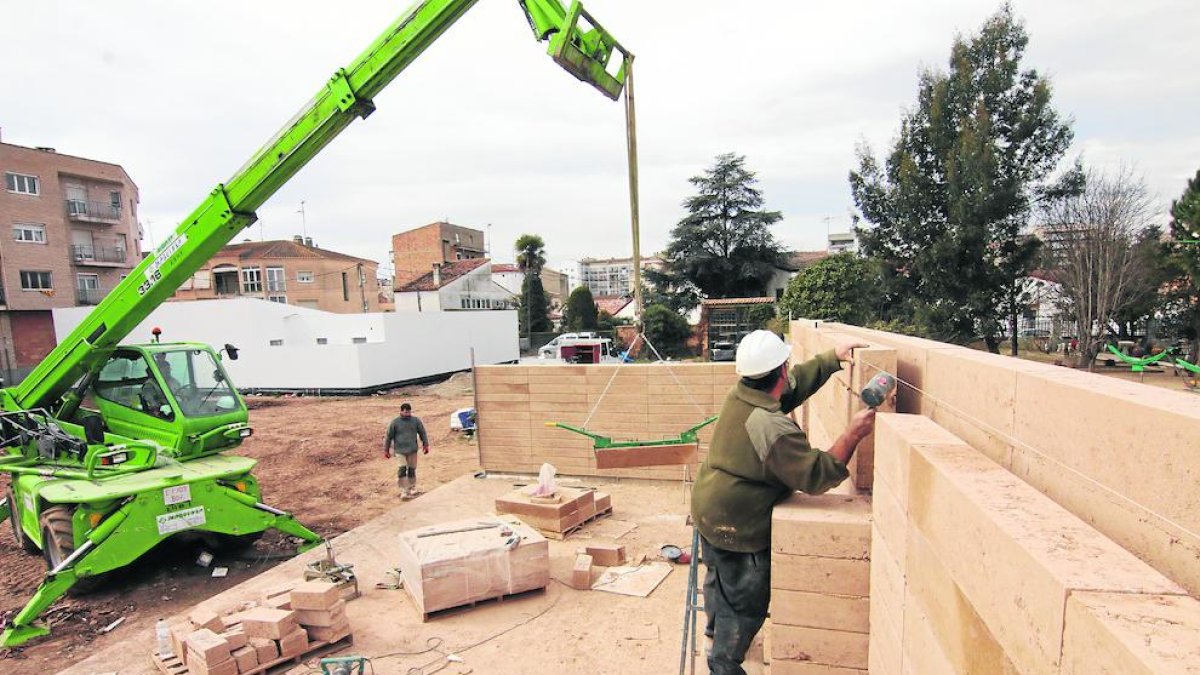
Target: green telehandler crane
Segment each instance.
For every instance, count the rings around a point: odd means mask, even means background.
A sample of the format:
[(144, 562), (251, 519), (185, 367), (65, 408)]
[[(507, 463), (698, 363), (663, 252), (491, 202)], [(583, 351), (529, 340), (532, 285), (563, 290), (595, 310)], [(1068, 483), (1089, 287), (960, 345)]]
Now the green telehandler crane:
[[(337, 70), (302, 110), (225, 183), (217, 185), (166, 241), (141, 263), (18, 385), (0, 391), (0, 471), (11, 474), (11, 488), (0, 505), (0, 518), (10, 519), (16, 541), (31, 553), (41, 550), (49, 569), (38, 590), (0, 635), (0, 646), (13, 647), (50, 632), (34, 620), (75, 584), (127, 565), (169, 537), (189, 531), (246, 544), (271, 527), (301, 540), (301, 552), (321, 543), (321, 538), (287, 513), (262, 503), (251, 459), (225, 454), (251, 435), (246, 405), (221, 365), (223, 356), (236, 360), (237, 348), (182, 343), (119, 344), (131, 331), (239, 232), (256, 221), (255, 211), (355, 119), (374, 112), (373, 98), (478, 1), (476, 0), (418, 0), (347, 67)], [(538, 41), (548, 41), (553, 60), (615, 101), (621, 96), (632, 56), (574, 0), (568, 7), (558, 0), (518, 0)]]

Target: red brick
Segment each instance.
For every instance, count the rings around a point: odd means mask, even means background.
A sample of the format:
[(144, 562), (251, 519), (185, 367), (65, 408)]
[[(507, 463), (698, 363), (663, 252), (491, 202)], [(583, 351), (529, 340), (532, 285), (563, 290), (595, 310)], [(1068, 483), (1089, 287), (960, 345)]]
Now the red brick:
[(572, 572), (572, 587), (578, 590), (589, 590), (591, 586), (591, 570), (593, 559), (591, 555), (581, 554), (577, 556)]
[(253, 637), (249, 639), (249, 646), (252, 646), (256, 651), (257, 659), (260, 664), (264, 664), (279, 658), (278, 644), (273, 640), (264, 638)]
[(309, 581), (293, 589), (290, 594), (292, 610), (327, 610), (334, 606), (340, 599), (339, 591), (336, 585), (322, 581)]
[(232, 656), (237, 664), (237, 668), (239, 672), (245, 672), (257, 666), (259, 662), (255, 648), (248, 646), (244, 646), (241, 648), (237, 649), (232, 652)]
[(219, 662), (229, 658), (231, 649), (228, 642), (223, 638), (210, 630), (202, 628), (191, 633), (185, 638), (185, 645), (191, 652), (188, 658), (189, 662), (194, 658), (199, 661), (210, 664)]
[(227, 641), (231, 650), (237, 650), (247, 645), (248, 638), (244, 631), (239, 625), (236, 629), (224, 631), (218, 635)]
[(302, 627), (316, 626), (327, 627), (335, 624), (345, 617), (345, 601), (339, 599), (330, 609), (324, 610), (293, 610), (296, 616), (297, 621)]
[(330, 642), (334, 642), (343, 638), (350, 634), (350, 625), (348, 620), (344, 615), (339, 622), (331, 626), (315, 626), (307, 627), (306, 631), (311, 641)]
[(243, 627), (247, 637), (261, 637), (279, 640), (284, 636), (299, 629), (294, 612), (267, 608), (256, 608), (246, 612), (243, 616)]
[(189, 615), (189, 620), (196, 629), (207, 629), (215, 633), (223, 631), (226, 627), (217, 613), (207, 609), (195, 608)]
[(309, 642), (307, 633), (304, 629), (297, 628), (278, 641), (279, 649), (281, 657), (289, 657), (297, 655), (305, 651), (308, 647)]
[(216, 664), (210, 665), (199, 662), (188, 661), (188, 671), (189, 675), (237, 675), (239, 671), (237, 663), (233, 658), (228, 658)]
[(594, 564), (601, 566), (615, 566), (623, 564), (626, 558), (625, 550), (624, 546), (612, 544), (598, 544), (585, 547), (586, 554), (592, 557)]

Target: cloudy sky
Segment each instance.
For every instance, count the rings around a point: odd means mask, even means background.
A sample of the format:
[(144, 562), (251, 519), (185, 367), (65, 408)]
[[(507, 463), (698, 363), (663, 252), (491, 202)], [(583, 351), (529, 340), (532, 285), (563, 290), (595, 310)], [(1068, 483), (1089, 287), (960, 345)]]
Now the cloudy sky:
[[(663, 247), (690, 191), (688, 180), (723, 152), (743, 153), (759, 177), (769, 207), (784, 212), (775, 234), (789, 248), (823, 248), (827, 230), (847, 230), (852, 203), (846, 180), (859, 141), (880, 151), (895, 137), (901, 111), (915, 101), (917, 75), (923, 68), (944, 67), (954, 34), (973, 32), (1000, 4), (989, 0), (902, 0), (819, 3), (776, 0), (592, 0), (585, 6), (636, 55), (644, 252)], [(307, 232), (323, 247), (386, 262), (392, 233), (442, 219), (491, 231), (493, 259), (512, 261), (511, 243), (524, 231), (543, 235), (552, 264), (572, 270), (580, 257), (629, 255), (630, 244), (623, 108), (562, 72), (533, 40), (522, 13), (512, 0), (482, 0), (374, 101), (379, 110), (367, 121), (357, 121), (259, 210), (261, 222), (238, 238), (287, 238), (302, 231), (300, 203), (305, 202)], [(347, 64), (403, 11), (404, 1), (199, 0), (8, 1), (0, 17), (0, 56), (7, 83), (0, 91), (2, 141), (120, 163), (139, 185), (146, 247), (159, 243), (216, 183), (227, 180), (249, 156), (301, 107), (336, 68)], [(1075, 141), (1069, 156), (1103, 168), (1132, 165), (1166, 206), (1200, 165), (1200, 40), (1200, 4), (1183, 0), (1014, 0), (1032, 38), (1025, 63), (1052, 78), (1058, 111), (1074, 119)]]

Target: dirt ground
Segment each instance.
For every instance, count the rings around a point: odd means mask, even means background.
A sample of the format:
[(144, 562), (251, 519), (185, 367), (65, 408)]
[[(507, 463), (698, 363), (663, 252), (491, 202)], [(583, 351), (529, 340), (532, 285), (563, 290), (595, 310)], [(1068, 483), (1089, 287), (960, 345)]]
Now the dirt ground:
[[(476, 444), (448, 427), (452, 411), (472, 405), (469, 375), (460, 375), (440, 384), (407, 388), (369, 397), (326, 398), (306, 397), (247, 397), (254, 434), (236, 453), (260, 460), (256, 471), (266, 503), (290, 512), (311, 529), (328, 538), (351, 529), (398, 505), (396, 478), (397, 459), (385, 460), (381, 452), (386, 425), (398, 414), (401, 402), (410, 402), (430, 433), (431, 453), (419, 459), (419, 488), (426, 491), (478, 469)], [(0, 650), (0, 671), (12, 675), (54, 672), (133, 636), (148, 634), (157, 618), (167, 617), (277, 565), (292, 547), (275, 533), (271, 533), (238, 559), (220, 556), (212, 564), (229, 568), (226, 578), (211, 578), (212, 569), (195, 565), (201, 545), (169, 542), (130, 566), (113, 574), (100, 590), (82, 597), (61, 599), (46, 615), (53, 624), (53, 635), (12, 650)], [(16, 545), (6, 524), (0, 538), (0, 620), (8, 620), (32, 596), (46, 570), (40, 555), (27, 555)], [(100, 631), (119, 619), (124, 621), (105, 634)]]

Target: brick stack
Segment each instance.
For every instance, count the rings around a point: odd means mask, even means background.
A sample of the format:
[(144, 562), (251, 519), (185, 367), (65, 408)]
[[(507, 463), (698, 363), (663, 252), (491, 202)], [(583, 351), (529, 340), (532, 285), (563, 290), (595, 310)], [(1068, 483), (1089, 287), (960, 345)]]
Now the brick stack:
[(309, 639), (315, 642), (336, 642), (350, 634), (350, 624), (345, 612), (346, 602), (341, 598), (338, 586), (324, 581), (310, 581), (299, 586), (290, 592), (291, 604), (298, 623), (307, 633)]
[(772, 517), (770, 653), (772, 675), (860, 675), (865, 673), (868, 661), (871, 521), (869, 499), (859, 496), (830, 495), (818, 496), (796, 495), (776, 506)]
[(497, 498), (494, 503), (497, 514), (510, 514), (518, 516), (523, 522), (537, 528), (545, 535), (554, 538), (560, 538), (597, 516), (612, 513), (611, 497), (605, 493), (559, 487), (554, 502), (534, 499), (524, 490), (517, 490)]

